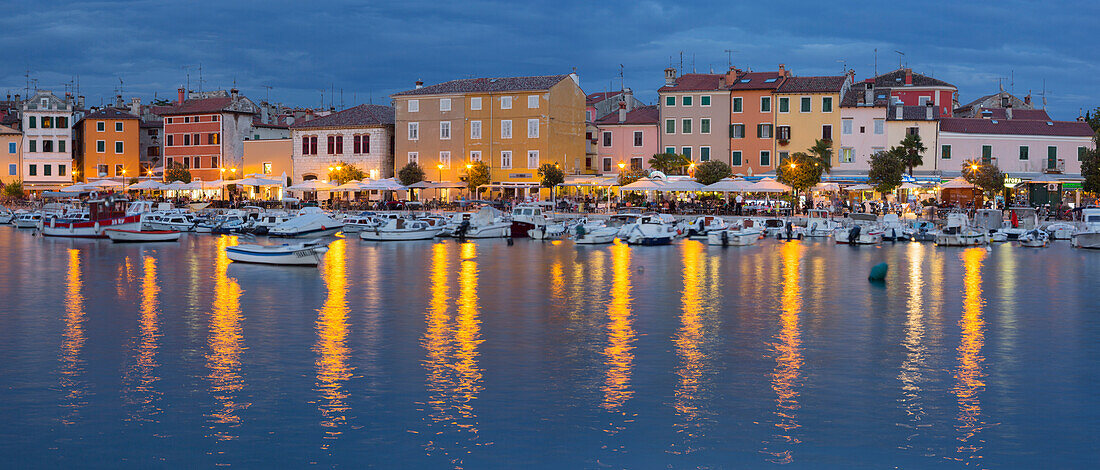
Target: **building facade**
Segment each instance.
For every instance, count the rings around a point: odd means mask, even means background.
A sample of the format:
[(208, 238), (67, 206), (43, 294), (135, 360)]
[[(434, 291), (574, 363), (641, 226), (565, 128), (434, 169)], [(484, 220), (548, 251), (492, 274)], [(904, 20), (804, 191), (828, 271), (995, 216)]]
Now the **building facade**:
[(1080, 176), (1084, 152), (1094, 148), (1093, 131), (1087, 123), (1076, 121), (1048, 121), (1013, 119), (1004, 120), (976, 118), (945, 118), (940, 121), (938, 163), (939, 169), (947, 176), (959, 174), (965, 160), (978, 160), (995, 164), (1010, 176), (1030, 180), (1043, 175)]
[(280, 179), (284, 173), (291, 181), (290, 185), (300, 181), (294, 181), (293, 176), (295, 175), (293, 161), (293, 139), (288, 138), (282, 139), (251, 140), (244, 142), (244, 152), (242, 170), (242, 175), (260, 175), (266, 179)]
[(920, 106), (909, 106), (896, 104), (889, 107), (886, 118), (886, 138), (887, 148), (899, 145), (909, 135), (913, 134), (919, 136), (926, 150), (922, 155), (922, 164), (913, 168), (914, 176), (934, 174), (938, 169), (938, 135), (939, 129), (938, 112), (939, 108), (930, 103)]
[(142, 176), (140, 162), (140, 119), (136, 116), (115, 108), (106, 108), (88, 113), (74, 127), (74, 179), (81, 181), (110, 178), (123, 182), (127, 179)]
[(729, 157), (728, 161), (734, 174), (752, 175), (775, 170), (775, 159), (767, 158), (767, 165), (762, 165), (760, 155), (765, 152), (775, 154), (775, 116), (776, 110), (774, 92), (789, 74), (781, 63), (779, 70), (774, 72), (753, 72), (731, 69), (726, 78), (730, 92)]
[(838, 139), (841, 123), (841, 113), (840, 106), (841, 98), (851, 85), (851, 74), (844, 76), (787, 77), (775, 92), (776, 108), (776, 150), (774, 155), (767, 155), (762, 151), (758, 157), (760, 166), (780, 164), (787, 155), (798, 152), (807, 152), (819, 139), (831, 144), (833, 165), (838, 163)]
[(598, 129), (598, 157), (601, 168), (613, 168), (611, 174), (617, 174), (620, 169), (619, 163), (623, 164), (622, 168), (648, 168), (648, 160), (655, 154), (659, 153), (659, 128), (660, 111), (657, 106), (643, 106), (628, 112), (626, 103), (622, 103), (619, 111), (604, 117), (596, 122)]
[(394, 176), (394, 108), (387, 106), (365, 104), (307, 121), (300, 121), (290, 126), (292, 146), (293, 180), (298, 181), (317, 179), (328, 180), (329, 169), (342, 162), (354, 165), (372, 179), (388, 178)]
[(932, 103), (937, 109), (938, 116), (951, 116), (956, 103), (957, 89), (954, 85), (938, 79), (915, 73), (909, 68), (901, 68), (870, 79), (875, 88), (890, 88), (891, 103), (898, 102), (907, 106), (924, 106), (928, 103)]
[(0, 125), (0, 183), (7, 184), (22, 180), (20, 170), (22, 167), (22, 132), (7, 126)]
[(841, 105), (841, 123), (838, 155), (831, 174), (839, 176), (866, 175), (869, 169), (869, 161), (872, 154), (887, 149), (886, 113), (890, 100), (889, 89), (876, 89), (871, 82), (863, 82), (851, 87), (844, 95)]
[(22, 120), (24, 136), (22, 178), (26, 191), (55, 190), (70, 184), (73, 180), (72, 135), (74, 104), (71, 99), (63, 99), (46, 90), (41, 90), (22, 103)]
[(730, 109), (731, 103), (726, 74), (702, 74), (692, 73), (677, 77), (675, 68), (665, 69), (665, 85), (658, 90), (661, 126), (661, 149), (663, 153), (673, 153), (687, 156), (694, 162), (702, 162), (717, 159), (730, 163), (730, 139), (727, 133), (730, 123)]
[(252, 117), (259, 109), (251, 100), (239, 94), (238, 90), (192, 93), (185, 98), (184, 90), (180, 88), (177, 104), (161, 112), (163, 118), (164, 158), (166, 169), (176, 165), (189, 169), (193, 179), (209, 181), (222, 179), (225, 172), (235, 172), (243, 165), (243, 142), (252, 135)]

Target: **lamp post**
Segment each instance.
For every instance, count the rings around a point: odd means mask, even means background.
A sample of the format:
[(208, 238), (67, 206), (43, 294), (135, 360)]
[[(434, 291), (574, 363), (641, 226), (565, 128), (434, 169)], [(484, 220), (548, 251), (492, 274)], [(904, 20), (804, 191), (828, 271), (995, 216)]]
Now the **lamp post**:
[[(444, 169), (444, 165), (442, 162), (438, 162), (436, 166), (438, 170), (439, 179), (438, 182), (441, 183), (442, 181), (442, 170)], [(441, 187), (436, 189), (438, 189), (439, 196), (441, 201), (442, 201), (442, 189)]]
[[(621, 182), (621, 178), (626, 165), (625, 161), (620, 160), (617, 164), (619, 171), (619, 179)], [(608, 210), (610, 213), (611, 195), (610, 187), (609, 186), (608, 197), (609, 203)], [(619, 192), (620, 196), (620, 203), (621, 201), (621, 187)]]

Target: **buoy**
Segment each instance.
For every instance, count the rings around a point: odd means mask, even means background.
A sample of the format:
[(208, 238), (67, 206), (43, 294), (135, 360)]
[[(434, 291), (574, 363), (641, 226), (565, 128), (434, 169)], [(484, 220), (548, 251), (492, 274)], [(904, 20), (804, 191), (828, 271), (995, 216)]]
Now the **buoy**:
[(888, 270), (888, 265), (885, 263), (879, 263), (871, 268), (868, 278), (871, 281), (884, 281)]

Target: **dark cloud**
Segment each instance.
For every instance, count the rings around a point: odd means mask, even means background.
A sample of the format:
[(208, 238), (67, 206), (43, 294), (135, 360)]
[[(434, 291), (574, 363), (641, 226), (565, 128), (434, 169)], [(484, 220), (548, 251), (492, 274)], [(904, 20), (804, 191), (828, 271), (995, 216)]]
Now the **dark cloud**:
[(330, 89), (342, 90), (344, 103), (388, 101), (387, 95), (407, 88), (418, 78), (430, 83), (461, 77), (563, 73), (577, 68), (586, 91), (617, 87), (621, 63), (626, 84), (651, 101), (669, 64), (699, 71), (725, 70), (729, 48), (735, 65), (762, 70), (784, 63), (798, 75), (835, 74), (852, 67), (860, 78), (871, 76), (876, 66), (880, 72), (896, 68), (902, 57), (913, 69), (958, 84), (963, 102), (996, 90), (1001, 78), (1019, 94), (1041, 91), (1045, 79), (1050, 110), (1061, 119), (1075, 118), (1079, 109), (1100, 105), (1100, 94), (1094, 87), (1100, 61), (1088, 31), (1100, 13), (1100, 4), (1093, 1), (1047, 3), (1022, 1), (886, 3), (882, 2), (756, 2), (584, 1), (526, 2), (481, 0), (458, 2), (360, 2), (296, 1), (241, 2), (181, 1), (15, 2), (0, 19), (0, 38), (5, 46), (5, 67), (0, 70), (0, 90), (22, 91), (27, 69), (43, 88), (60, 90), (78, 75), (82, 91), (93, 103), (114, 95), (121, 77), (125, 95), (169, 96), (190, 77), (192, 88), (197, 88), (200, 63), (204, 88), (238, 87), (254, 97), (270, 97), (290, 104), (317, 105)]

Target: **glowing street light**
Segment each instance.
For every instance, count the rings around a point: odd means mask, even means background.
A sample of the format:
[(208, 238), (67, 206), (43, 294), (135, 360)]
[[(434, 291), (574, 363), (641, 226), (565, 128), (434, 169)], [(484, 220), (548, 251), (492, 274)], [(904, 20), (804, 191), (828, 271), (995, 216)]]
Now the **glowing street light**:
[(626, 165), (625, 162), (621, 161), (616, 165), (618, 166), (620, 170), (622, 170), (624, 169)]

